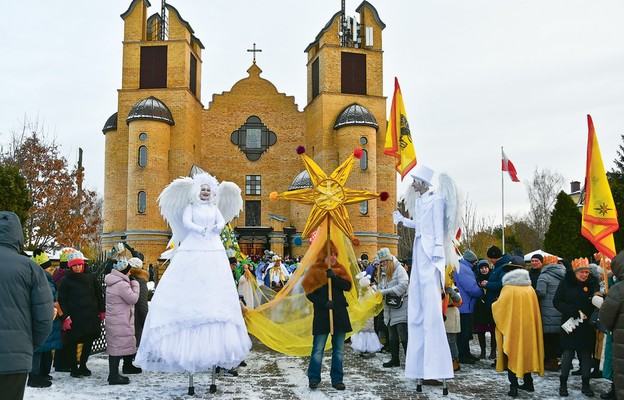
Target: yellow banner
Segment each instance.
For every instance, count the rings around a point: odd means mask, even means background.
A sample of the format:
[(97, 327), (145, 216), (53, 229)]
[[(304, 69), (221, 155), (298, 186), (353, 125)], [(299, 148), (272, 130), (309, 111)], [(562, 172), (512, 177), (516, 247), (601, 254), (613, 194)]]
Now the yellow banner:
[(395, 157), (396, 158), (395, 169), (401, 176), (401, 181), (410, 170), (416, 165), (417, 161), (404, 105), (401, 90), (397, 78), (395, 78), (395, 87), (385, 139), (384, 154)]
[(606, 256), (612, 259), (616, 254), (613, 233), (617, 231), (619, 227), (617, 212), (605, 171), (592, 119), (588, 114), (588, 135), (585, 190), (585, 198), (583, 209), (581, 233), (601, 252)]

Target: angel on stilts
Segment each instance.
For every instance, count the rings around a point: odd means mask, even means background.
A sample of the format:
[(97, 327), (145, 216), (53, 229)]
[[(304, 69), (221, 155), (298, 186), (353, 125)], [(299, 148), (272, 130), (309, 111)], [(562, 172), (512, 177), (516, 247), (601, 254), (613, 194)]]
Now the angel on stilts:
[(233, 368), (246, 358), (251, 348), (251, 342), (244, 322), (237, 292), (224, 246), (220, 238), (220, 234), (225, 225), (239, 213), (242, 207), (242, 200), (239, 187), (232, 182), (220, 182), (210, 174), (203, 172), (190, 177), (182, 177), (175, 180), (166, 187), (158, 198), (161, 213), (172, 229), (172, 241), (176, 245), (170, 264), (155, 290), (146, 320), (140, 345), (135, 362), (143, 368), (150, 371), (179, 372), (189, 372), (189, 395), (194, 394), (193, 373), (212, 369), (212, 381), (210, 392), (216, 392), (215, 375), (216, 368)]
[(446, 379), (454, 377), (452, 360), (447, 340), (443, 317), (441, 295), (443, 291), (446, 266), (450, 264), (459, 269), (458, 257), (453, 245), (453, 239), (461, 222), (461, 206), (457, 189), (452, 179), (444, 173), (439, 176), (438, 193), (431, 190), (434, 171), (420, 163), (410, 174), (414, 181), (404, 194), (405, 205), (411, 219), (404, 217), (398, 210), (393, 213), (394, 224), (402, 223), (406, 227), (415, 229), (415, 236), (413, 246), (413, 263), (408, 294), (408, 347), (406, 356), (405, 377), (418, 379), (417, 391), (422, 391), (422, 381), (443, 379), (443, 395), (448, 394)]

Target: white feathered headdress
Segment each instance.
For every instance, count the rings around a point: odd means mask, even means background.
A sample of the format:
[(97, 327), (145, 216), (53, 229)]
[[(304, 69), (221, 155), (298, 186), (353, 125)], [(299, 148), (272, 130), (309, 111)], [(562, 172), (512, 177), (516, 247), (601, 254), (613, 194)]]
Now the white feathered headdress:
[(169, 244), (173, 243), (176, 247), (189, 233), (182, 223), (182, 216), (185, 208), (188, 204), (198, 202), (201, 185), (210, 185), (212, 197), (210, 201), (216, 204), (227, 223), (239, 215), (243, 205), (241, 190), (235, 183), (224, 181), (219, 184), (216, 178), (199, 168), (194, 166), (191, 173), (193, 177), (180, 177), (171, 182), (158, 197), (159, 208), (162, 215), (172, 229), (172, 237)]

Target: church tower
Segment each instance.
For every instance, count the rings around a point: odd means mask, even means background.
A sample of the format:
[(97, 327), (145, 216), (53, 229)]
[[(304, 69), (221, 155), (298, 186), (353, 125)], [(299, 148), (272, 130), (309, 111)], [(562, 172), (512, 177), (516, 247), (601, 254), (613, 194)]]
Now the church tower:
[(200, 100), (201, 76), (201, 52), (204, 47), (189, 24), (183, 19), (175, 8), (163, 2), (160, 12), (147, 17), (147, 9), (151, 4), (146, 0), (134, 0), (121, 16), (124, 21), (122, 76), (122, 86), (118, 93), (118, 111), (109, 118), (103, 130), (106, 137), (104, 216), (103, 248), (123, 240), (146, 254), (160, 254), (166, 246), (170, 233), (158, 210), (157, 197), (172, 179), (189, 173), (191, 166), (198, 160), (200, 152), (201, 118), (203, 107)]
[(312, 144), (307, 151), (324, 170), (330, 172), (352, 153), (354, 148), (363, 148), (364, 155), (351, 174), (347, 186), (357, 189), (391, 193), (388, 201), (373, 200), (346, 207), (355, 231), (362, 244), (355, 252), (373, 255), (380, 246), (396, 249), (398, 241), (397, 236), (387, 232), (394, 232), (391, 215), (396, 203), (396, 174), (391, 159), (383, 154), (386, 126), (386, 99), (383, 95), (383, 65), (382, 32), (385, 26), (374, 7), (365, 0), (356, 10), (359, 15), (349, 16), (345, 13), (343, 0), (343, 9), (335, 14), (305, 50), (308, 55), (307, 71), (308, 83), (306, 112), (307, 130), (306, 142)]

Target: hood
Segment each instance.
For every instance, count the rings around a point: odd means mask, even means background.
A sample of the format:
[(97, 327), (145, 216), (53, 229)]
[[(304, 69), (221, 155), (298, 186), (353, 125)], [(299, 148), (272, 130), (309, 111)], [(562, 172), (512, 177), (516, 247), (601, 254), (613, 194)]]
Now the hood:
[(618, 280), (624, 280), (624, 251), (622, 251), (612, 260), (611, 265), (611, 269), (613, 272), (616, 277), (617, 275)]
[(515, 269), (509, 272), (508, 272), (503, 276), (502, 281), (503, 286), (531, 286), (531, 282), (529, 274), (526, 269)]
[(0, 245), (12, 248), (19, 252), (23, 246), (24, 242), (24, 238), (21, 224), (18, 217), (15, 213), (8, 211), (0, 211)]
[(542, 274), (544, 274), (553, 276), (560, 280), (562, 280), (565, 276), (566, 271), (565, 267), (561, 264), (548, 264), (542, 267), (541, 275)]
[(105, 276), (104, 280), (105, 284), (109, 287), (121, 282), (129, 282), (129, 277), (126, 275), (115, 269), (113, 269), (110, 273)]

